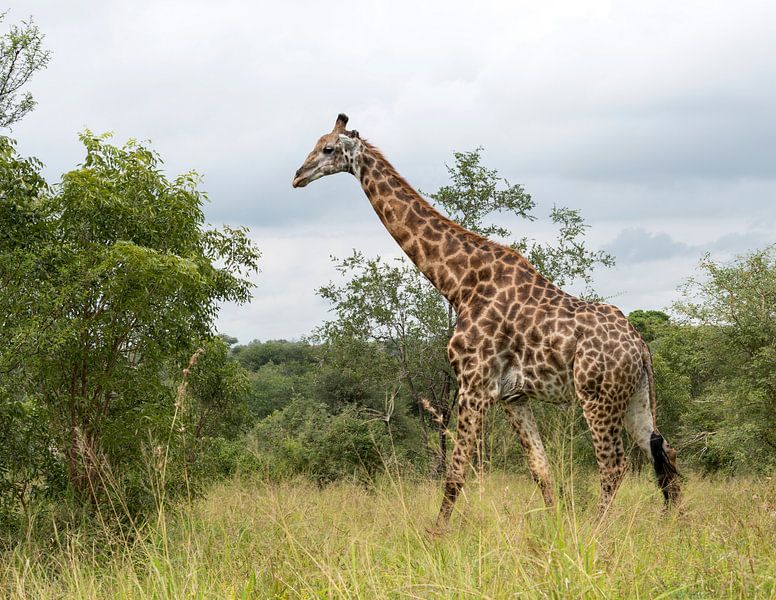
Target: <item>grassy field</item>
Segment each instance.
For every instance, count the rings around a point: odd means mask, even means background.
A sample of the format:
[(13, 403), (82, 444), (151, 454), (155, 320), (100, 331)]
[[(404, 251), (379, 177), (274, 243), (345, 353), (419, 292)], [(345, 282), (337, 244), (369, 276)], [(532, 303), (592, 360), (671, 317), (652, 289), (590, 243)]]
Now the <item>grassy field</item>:
[(138, 532), (130, 544), (116, 536), (102, 541), (61, 532), (44, 548), (40, 542), (22, 541), (0, 561), (0, 595), (18, 598), (474, 598), (776, 598), (776, 483), (770, 480), (704, 480), (693, 477), (687, 482), (684, 513), (662, 515), (655, 487), (648, 477), (628, 476), (608, 517), (599, 524), (594, 517), (598, 483), (590, 476), (565, 489), (563, 506), (547, 512), (532, 483), (521, 476), (494, 474), (471, 480), (454, 516), (451, 531), (443, 538), (429, 538), (425, 533), (437, 510), (441, 490), (437, 483), (385, 480), (372, 489), (346, 484), (320, 488), (303, 481), (269, 484), (236, 480), (216, 487), (201, 501)]

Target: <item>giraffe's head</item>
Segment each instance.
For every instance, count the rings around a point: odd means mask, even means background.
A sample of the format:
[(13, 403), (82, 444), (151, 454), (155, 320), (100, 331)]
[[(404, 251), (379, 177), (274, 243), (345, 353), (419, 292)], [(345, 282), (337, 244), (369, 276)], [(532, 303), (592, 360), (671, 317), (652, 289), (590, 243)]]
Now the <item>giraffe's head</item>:
[(294, 188), (303, 187), (318, 178), (340, 172), (350, 172), (355, 174), (356, 160), (361, 142), (358, 132), (354, 130), (350, 131), (345, 129), (349, 118), (345, 115), (340, 113), (332, 131), (324, 135), (319, 139), (301, 167), (296, 172), (292, 184)]

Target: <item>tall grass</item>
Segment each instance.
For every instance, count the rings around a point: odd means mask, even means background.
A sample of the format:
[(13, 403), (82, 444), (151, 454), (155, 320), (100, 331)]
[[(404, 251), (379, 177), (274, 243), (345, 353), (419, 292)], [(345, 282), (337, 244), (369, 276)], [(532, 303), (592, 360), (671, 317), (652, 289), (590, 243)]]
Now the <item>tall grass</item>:
[(78, 530), (59, 532), (50, 540), (24, 539), (0, 558), (0, 593), (12, 598), (329, 598), (776, 598), (776, 485), (770, 479), (688, 480), (683, 513), (662, 514), (656, 486), (648, 477), (628, 476), (606, 520), (596, 520), (597, 478), (578, 476), (576, 486), (568, 486), (559, 508), (547, 511), (533, 484), (525, 477), (495, 473), (471, 480), (453, 518), (450, 533), (435, 539), (425, 533), (437, 510), (441, 492), (438, 483), (387, 477), (369, 488), (353, 484), (335, 484), (322, 489), (304, 480), (270, 483), (241, 478), (215, 486), (206, 497), (119, 538), (108, 530), (89, 536)]
[(116, 496), (109, 513), (62, 530), (50, 513), (29, 514), (28, 534), (0, 556), (0, 595), (18, 599), (79, 598), (721, 598), (776, 598), (776, 480), (691, 478), (686, 484), (682, 511), (662, 513), (662, 498), (650, 475), (628, 475), (605, 519), (597, 518), (598, 478), (574, 470), (574, 421), (567, 419), (549, 440), (559, 458), (553, 467), (563, 489), (557, 508), (546, 510), (537, 488), (526, 476), (484, 471), (490, 451), (480, 449), (479, 472), (473, 474), (456, 508), (449, 533), (439, 538), (427, 534), (441, 500), (440, 483), (398, 475), (395, 461), (385, 460), (385, 474), (369, 486), (344, 482), (320, 488), (305, 478), (275, 482), (257, 477), (239, 477), (215, 485), (204, 498), (192, 501), (190, 494), (171, 510), (165, 496), (168, 458), (178, 413), (186, 400), (187, 375), (200, 353), (193, 355), (176, 394), (176, 408), (166, 447), (156, 446), (151, 479), (158, 513), (141, 524), (131, 518), (114, 479), (103, 482)]

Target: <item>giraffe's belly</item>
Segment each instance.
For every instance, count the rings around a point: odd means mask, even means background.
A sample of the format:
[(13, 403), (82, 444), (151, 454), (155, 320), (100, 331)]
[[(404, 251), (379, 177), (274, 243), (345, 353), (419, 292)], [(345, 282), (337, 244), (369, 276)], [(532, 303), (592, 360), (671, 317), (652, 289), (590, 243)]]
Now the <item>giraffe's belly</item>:
[(526, 396), (530, 398), (553, 403), (564, 404), (573, 401), (574, 397), (574, 386), (572, 372), (564, 373), (555, 374), (542, 378), (531, 378), (526, 380)]
[(532, 399), (561, 404), (570, 403), (574, 398), (574, 389), (573, 374), (571, 368), (558, 371), (539, 366), (526, 366), (514, 364), (504, 371), (501, 378), (502, 398), (506, 400), (517, 399)]
[(499, 362), (494, 364), (496, 372), (502, 373), (503, 388), (502, 399), (511, 396), (562, 404), (573, 401), (575, 395), (573, 370), (576, 341), (570, 330), (563, 330), (544, 335), (536, 327), (527, 329), (534, 334), (510, 339), (499, 348)]

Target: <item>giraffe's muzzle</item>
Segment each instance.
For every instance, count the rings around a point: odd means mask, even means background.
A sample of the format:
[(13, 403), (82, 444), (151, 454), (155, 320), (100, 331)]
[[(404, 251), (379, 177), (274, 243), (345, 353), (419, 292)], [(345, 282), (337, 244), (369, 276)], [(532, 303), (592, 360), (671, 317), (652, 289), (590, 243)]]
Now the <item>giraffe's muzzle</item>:
[(296, 171), (294, 178), (292, 182), (292, 188), (298, 188), (306, 186), (309, 182), (309, 178), (303, 176), (303, 169), (301, 168)]

